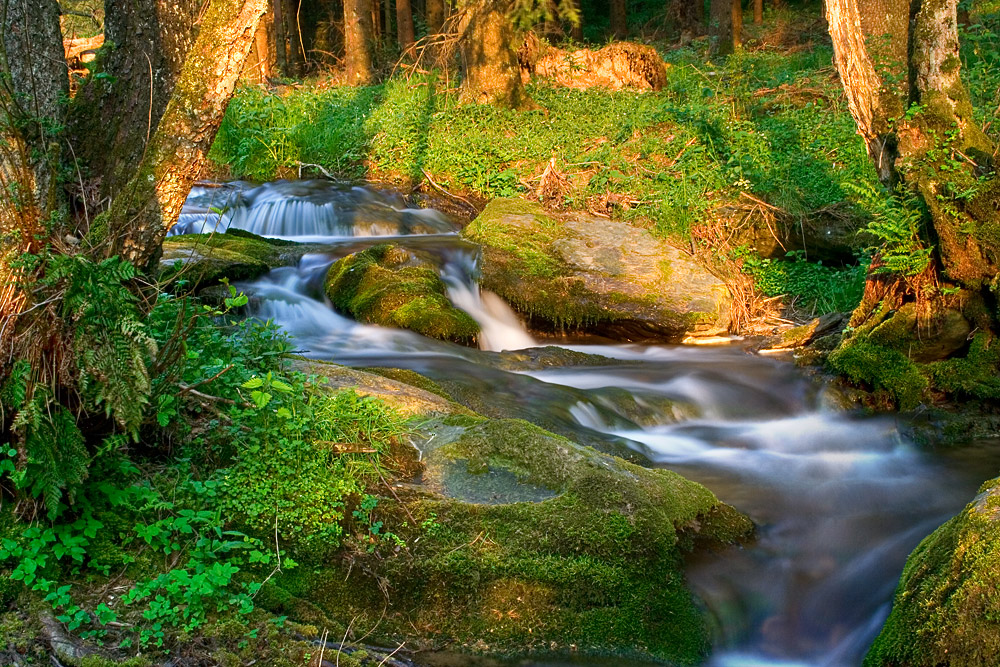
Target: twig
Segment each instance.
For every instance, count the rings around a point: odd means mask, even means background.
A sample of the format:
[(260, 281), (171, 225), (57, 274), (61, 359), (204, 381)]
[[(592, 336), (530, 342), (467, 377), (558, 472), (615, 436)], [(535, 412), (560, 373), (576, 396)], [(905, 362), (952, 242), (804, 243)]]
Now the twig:
[(299, 179), (302, 175), (302, 169), (305, 167), (309, 167), (314, 168), (320, 171), (324, 176), (330, 180), (334, 181), (338, 180), (330, 172), (320, 165), (316, 164), (310, 163), (297, 162)]
[(379, 664), (379, 667), (383, 665), (396, 653), (406, 644), (403, 641), (397, 648), (387, 655), (385, 657)]
[(373, 464), (382, 482), (390, 492), (395, 499), (400, 505), (403, 508), (413, 525), (417, 525), (417, 523), (408, 509), (388, 483), (382, 474), (380, 467), (373, 461)]
[(321, 641), (321, 650), (317, 664), (317, 667), (322, 667), (324, 654), (325, 653), (326, 643), (329, 631), (326, 627), (324, 630)]
[(449, 192), (435, 182), (428, 172), (421, 167), (421, 171), (431, 185), (438, 191), (446, 196), (462, 202), (469, 206), (472, 210), (478, 210), (473, 204), (463, 197)]
[(233, 369), (234, 365), (229, 365), (211, 377), (200, 381), (188, 386), (182, 385), (182, 388), (178, 395), (189, 392), (200, 386), (207, 384), (217, 379), (227, 372)]

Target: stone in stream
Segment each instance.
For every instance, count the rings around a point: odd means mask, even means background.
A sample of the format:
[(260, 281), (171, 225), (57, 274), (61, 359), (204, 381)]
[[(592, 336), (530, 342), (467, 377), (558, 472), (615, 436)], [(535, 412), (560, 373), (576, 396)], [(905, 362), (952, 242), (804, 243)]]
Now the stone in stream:
[(224, 278), (232, 282), (257, 278), (275, 267), (291, 263), (314, 248), (310, 245), (266, 238), (241, 230), (233, 229), (224, 233), (175, 235), (167, 238), (163, 242), (157, 278), (161, 280), (183, 279), (191, 290), (200, 290), (219, 283)]
[(446, 293), (446, 287), (432, 261), (421, 253), (390, 244), (380, 244), (338, 260), (329, 270), (325, 284), (325, 292), (335, 308), (361, 322), (408, 329), (429, 337), (461, 343), (473, 343), (479, 333), (479, 325), (466, 313), (454, 307)]
[(663, 340), (680, 342), (687, 333), (726, 329), (730, 298), (722, 282), (679, 250), (645, 231), (629, 224), (581, 214), (552, 215), (533, 203), (516, 199), (496, 199), (462, 232), (466, 238), (483, 246), (482, 286), (498, 294), (517, 310), (529, 316), (534, 324), (551, 329), (580, 328), (628, 340)]
[(980, 494), (957, 516), (946, 523), (925, 539), (909, 557), (896, 591), (892, 612), (865, 659), (864, 667), (994, 667), (1000, 658), (1000, 508), (1000, 477), (984, 484)]
[(407, 544), (394, 552), (351, 549), (338, 558), (297, 568), (275, 578), (257, 599), (261, 607), (321, 627), (342, 629), (353, 619), (364, 628), (378, 624), (380, 638), (418, 650), (448, 645), (449, 650), (515, 657), (541, 653), (617, 656), (679, 664), (698, 664), (711, 646), (707, 624), (684, 580), (683, 555), (700, 546), (732, 544), (752, 535), (753, 523), (702, 486), (670, 471), (644, 468), (586, 447), (517, 419), (488, 419), (474, 415), (434, 393), (379, 376), (326, 363), (297, 360), (296, 369), (326, 378), (332, 387), (350, 386), (360, 393), (385, 397), (397, 404), (409, 404), (408, 414), (425, 414), (408, 435), (420, 456), (401, 442), (384, 461), (410, 458), (406, 470), (417, 473), (409, 482), (403, 474), (392, 482), (391, 496), (383, 487), (378, 505), (379, 518)]

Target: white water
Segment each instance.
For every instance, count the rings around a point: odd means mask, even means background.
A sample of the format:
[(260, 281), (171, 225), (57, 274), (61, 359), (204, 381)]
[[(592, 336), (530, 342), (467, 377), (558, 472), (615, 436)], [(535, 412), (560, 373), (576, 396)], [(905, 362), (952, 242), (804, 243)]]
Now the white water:
[[(607, 365), (559, 366), (516, 372), (498, 370), (483, 353), (403, 331), (359, 324), (332, 311), (320, 292), (323, 275), (336, 256), (387, 237), (365, 241), (352, 232), (408, 228), (406, 206), (374, 203), (354, 193), (365, 212), (348, 224), (333, 218), (315, 191), (304, 200), (297, 185), (284, 203), (277, 184), (228, 223), (280, 235), (296, 230), (329, 240), (330, 253), (304, 256), (298, 266), (277, 269), (245, 288), (254, 295), (255, 316), (279, 323), (308, 355), (348, 364), (410, 368), (439, 381), (455, 382), (483, 400), (473, 407), (490, 415), (520, 416), (587, 444), (609, 447), (622, 446), (707, 485), (722, 499), (749, 514), (758, 526), (758, 538), (752, 545), (699, 556), (688, 568), (689, 583), (704, 602), (717, 633), (716, 649), (710, 659), (712, 667), (857, 667), (888, 612), (894, 586), (906, 556), (922, 538), (971, 499), (979, 482), (996, 474), (997, 456), (987, 466), (966, 464), (958, 457), (934, 457), (911, 446), (891, 418), (869, 418), (827, 410), (826, 390), (789, 365), (749, 355), (736, 348), (692, 348), (631, 345), (572, 346), (573, 350), (609, 357)], [(477, 255), (450, 234), (394, 237), (436, 252), (451, 300), (482, 325), (481, 348), (488, 350), (528, 348), (536, 344), (511, 309), (475, 283)], [(369, 221), (373, 211), (386, 219)], [(348, 245), (334, 236), (352, 237)]]

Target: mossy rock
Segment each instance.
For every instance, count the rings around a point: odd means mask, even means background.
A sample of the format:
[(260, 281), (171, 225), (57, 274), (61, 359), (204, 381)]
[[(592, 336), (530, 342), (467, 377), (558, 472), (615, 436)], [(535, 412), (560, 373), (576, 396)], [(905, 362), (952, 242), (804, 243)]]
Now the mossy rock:
[[(389, 555), (352, 554), (351, 560), (314, 571), (293, 572), (279, 582), (290, 596), (306, 597), (331, 614), (368, 626), (380, 621), (385, 641), (403, 641), (416, 648), (450, 644), (453, 649), (499, 656), (515, 656), (571, 653), (651, 659), (677, 665), (701, 664), (710, 646), (707, 624), (684, 581), (681, 557), (701, 540), (728, 545), (752, 533), (752, 523), (700, 485), (669, 471), (646, 469), (581, 446), (522, 421), (457, 416), (437, 420), (419, 429), (426, 467), (421, 486), (397, 487), (406, 507), (385, 522), (410, 545)], [(383, 510), (393, 512), (387, 499)]]
[(225, 278), (230, 281), (251, 280), (265, 274), (272, 268), (289, 262), (307, 251), (306, 247), (285, 241), (272, 240), (239, 230), (232, 230), (226, 233), (177, 235), (164, 239), (159, 266), (159, 279), (182, 279), (193, 289), (201, 289), (218, 283)]
[(408, 329), (429, 337), (467, 344), (475, 343), (480, 327), (468, 314), (454, 307), (446, 295), (446, 288), (432, 262), (422, 256), (392, 244), (380, 244), (338, 260), (330, 269), (325, 284), (325, 291), (335, 308), (361, 322)]
[(957, 516), (946, 523), (925, 539), (909, 557), (896, 592), (892, 612), (864, 661), (866, 667), (993, 667), (1000, 655), (1000, 504), (1000, 477), (985, 484), (978, 497)]
[(721, 281), (673, 247), (648, 232), (628, 224), (581, 214), (550, 215), (536, 204), (518, 199), (495, 199), (463, 232), (466, 238), (484, 247), (482, 286), (496, 293), (540, 327), (552, 329), (580, 328), (628, 340), (680, 340), (689, 332), (724, 329), (728, 322), (729, 295)]

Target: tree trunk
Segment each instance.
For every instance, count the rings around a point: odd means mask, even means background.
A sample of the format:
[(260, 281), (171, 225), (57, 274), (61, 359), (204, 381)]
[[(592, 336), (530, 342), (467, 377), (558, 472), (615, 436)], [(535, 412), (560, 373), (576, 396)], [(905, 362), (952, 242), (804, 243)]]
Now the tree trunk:
[(755, 25), (759, 25), (763, 23), (763, 0), (753, 0), (753, 9), (754, 15), (753, 19)]
[(716, 55), (727, 55), (733, 51), (733, 0), (711, 0), (710, 9), (710, 33), (713, 43), (713, 49)]
[(372, 42), (373, 30), (371, 12), (372, 5), (370, 0), (344, 0), (345, 23), (344, 25), (345, 43), (346, 78), (349, 85), (365, 85), (371, 83), (374, 77), (372, 55)]
[[(988, 289), (1000, 271), (1000, 232), (996, 223), (1000, 209), (1000, 181), (994, 173), (993, 146), (975, 122), (971, 102), (959, 74), (956, 0), (878, 0), (885, 12), (874, 17), (859, 14), (857, 0), (827, 0), (827, 16), (838, 67), (850, 110), (882, 181), (891, 187), (899, 182), (922, 199), (928, 211), (928, 235), (921, 239), (926, 247), (935, 249), (925, 276), (897, 277), (895, 285), (883, 274), (869, 274), (865, 299), (852, 318), (852, 326), (859, 326), (875, 313), (896, 310), (905, 300), (916, 300), (921, 317), (927, 321), (951, 307), (962, 307), (967, 317), (982, 331), (997, 331), (996, 316), (984, 305), (993, 301)], [(963, 289), (955, 297), (938, 288), (938, 273), (946, 281)], [(878, 53), (874, 60), (869, 54), (867, 43)], [(902, 63), (891, 60), (908, 51)]]
[(523, 108), (529, 103), (521, 79), (519, 62), (514, 48), (515, 40), (513, 27), (505, 14), (493, 3), (486, 0), (468, 8), (459, 30), (464, 78), (460, 98), (463, 102), (482, 104), (486, 103), (513, 108)]
[(87, 166), (88, 175), (99, 188), (101, 199), (112, 199), (120, 193), (132, 177), (151, 136), (155, 132), (197, 33), (197, 21), (201, 5), (200, 0), (107, 0), (105, 26), (106, 43), (113, 43), (115, 48), (103, 49), (98, 67), (107, 76), (101, 79), (91, 78), (71, 102), (69, 117), (69, 133), (77, 159)]
[(742, 4), (741, 0), (731, 0), (731, 11), (732, 33), (733, 47), (734, 51), (742, 47), (742, 42), (743, 16)]
[(396, 0), (396, 9), (397, 41), (401, 51), (405, 55), (412, 56), (415, 37), (413, 19), (413, 14), (410, 0)]
[[(65, 109), (62, 102), (68, 95), (68, 79), (60, 29), (60, 9), (56, 0), (0, 0), (0, 8), (3, 12), (2, 59), (10, 70), (13, 97), (4, 96), (4, 104), (0, 114), (9, 114), (15, 121), (21, 136), (13, 139), (19, 145), (35, 148), (23, 154), (29, 165), (3, 165), (5, 170), (13, 169), (15, 173), (25, 166), (32, 171), (30, 187), (35, 208), (42, 217), (61, 207), (62, 199), (57, 180), (61, 149), (54, 131), (64, 123)], [(7, 198), (15, 193), (5, 191), (2, 197)]]
[(158, 255), (163, 238), (176, 221), (193, 182), (198, 178), (207, 160), (207, 154), (252, 47), (259, 20), (267, 13), (268, 0), (212, 0), (202, 20), (199, 35), (189, 52), (171, 98), (134, 177), (125, 189), (113, 202), (106, 221), (106, 237), (102, 239), (107, 255), (119, 255), (140, 267), (147, 267), (152, 259)]
[(428, 34), (433, 35), (439, 34), (443, 27), (446, 16), (446, 7), (445, 0), (427, 0), (426, 5), (426, 19)]
[(626, 0), (611, 0), (610, 5), (610, 25), (612, 34), (617, 39), (625, 39), (628, 33)]
[(577, 21), (571, 25), (570, 31), (570, 35), (573, 40), (577, 42), (582, 42), (584, 38), (583, 30), (584, 26), (584, 17), (582, 5), (580, 0), (574, 0), (577, 16)]

